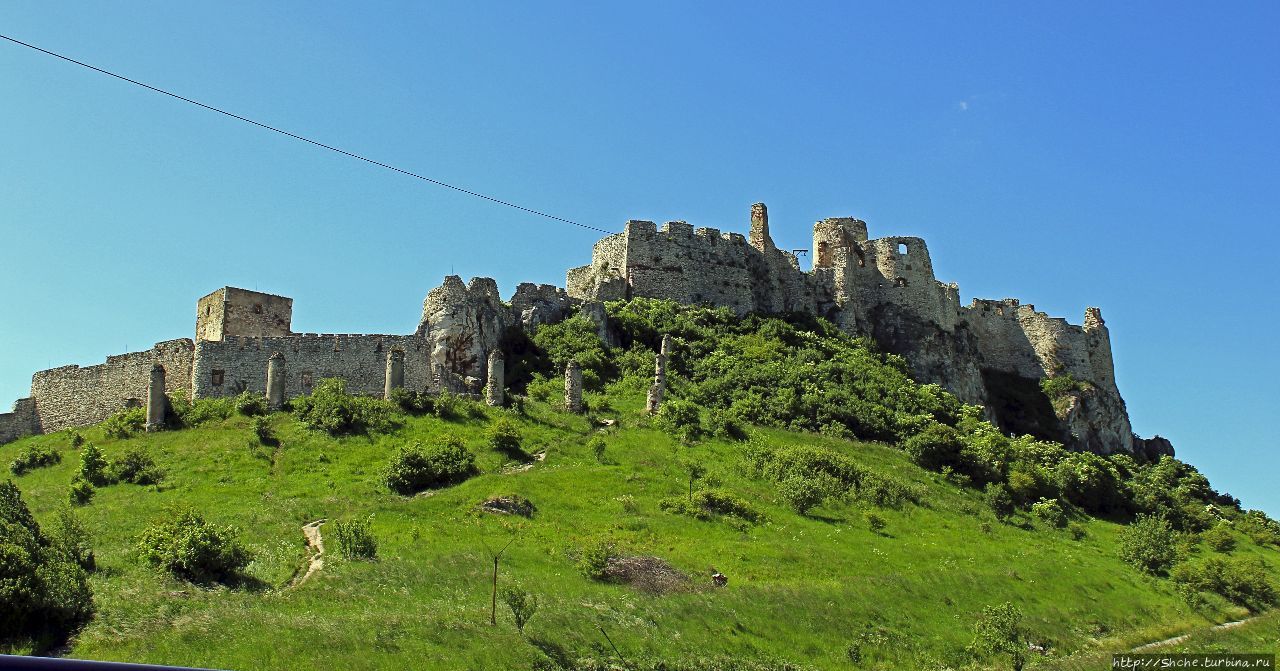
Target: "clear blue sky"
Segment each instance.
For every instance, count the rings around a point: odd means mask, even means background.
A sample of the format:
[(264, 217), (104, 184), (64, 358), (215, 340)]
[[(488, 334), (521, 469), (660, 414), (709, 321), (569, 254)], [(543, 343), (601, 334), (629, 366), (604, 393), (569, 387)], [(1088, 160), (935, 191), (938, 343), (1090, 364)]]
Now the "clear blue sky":
[[(421, 173), (613, 231), (629, 218), (676, 220), (746, 232), (750, 202), (766, 201), (780, 247), (807, 248), (813, 220), (853, 215), (868, 220), (873, 235), (920, 235), (928, 240), (939, 279), (959, 282), (963, 299), (1015, 297), (1080, 324), (1086, 305), (1100, 305), (1113, 335), (1118, 380), (1138, 433), (1169, 436), (1182, 456), (1246, 504), (1280, 516), (1280, 356), (1276, 264), (1280, 191), (1280, 3), (1041, 3), (831, 4), (739, 3), (473, 3), (58, 3), (12, 0), (0, 6), (1, 32), (218, 106)], [(417, 325), (422, 298), (448, 274), (494, 276), (507, 296), (520, 280), (563, 284), (565, 268), (586, 263), (596, 234), (463, 196), (248, 126), (5, 42), (0, 47), (0, 406), (26, 394), (34, 370), (70, 363), (88, 364), (165, 339), (192, 336), (196, 297), (227, 284), (294, 296), (297, 331), (408, 333)]]

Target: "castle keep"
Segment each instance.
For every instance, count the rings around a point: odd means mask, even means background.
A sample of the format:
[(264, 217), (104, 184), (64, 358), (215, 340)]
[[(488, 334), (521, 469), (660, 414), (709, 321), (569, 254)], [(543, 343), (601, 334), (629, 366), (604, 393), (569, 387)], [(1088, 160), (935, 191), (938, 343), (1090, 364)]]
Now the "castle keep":
[[(806, 313), (830, 319), (847, 332), (870, 336), (884, 349), (905, 357), (916, 380), (938, 383), (968, 403), (983, 405), (990, 417), (1007, 430), (1054, 437), (1074, 447), (1098, 452), (1167, 450), (1167, 442), (1135, 441), (1123, 401), (1116, 386), (1108, 331), (1098, 308), (1087, 308), (1081, 327), (1013, 299), (960, 301), (958, 286), (937, 281), (925, 241), (914, 237), (869, 238), (867, 223), (853, 218), (830, 218), (813, 225), (813, 268), (802, 270), (797, 256), (773, 245), (766, 206), (756, 203), (751, 210), (748, 236), (677, 222), (628, 221), (622, 232), (596, 242), (590, 264), (567, 271), (566, 288), (521, 283), (509, 303), (503, 303), (493, 279), (448, 277), (425, 297), (418, 329), (412, 334), (300, 334), (291, 332), (292, 299), (227, 286), (198, 300), (194, 338), (160, 342), (150, 350), (109, 357), (105, 363), (90, 367), (68, 366), (35, 373), (30, 397), (16, 402), (11, 413), (0, 414), (0, 443), (25, 435), (91, 424), (145, 400), (153, 366), (161, 365), (166, 393), (183, 390), (193, 398), (231, 396), (247, 390), (266, 394), (270, 368), (276, 389), (286, 399), (308, 394), (317, 380), (342, 377), (351, 393), (382, 395), (397, 386), (426, 391), (480, 392), (506, 329), (515, 327), (529, 331), (581, 311), (595, 322), (602, 337), (609, 338), (602, 301), (646, 297), (724, 306), (738, 313)], [(1082, 384), (1054, 408), (1039, 390), (1040, 379), (1068, 373)]]

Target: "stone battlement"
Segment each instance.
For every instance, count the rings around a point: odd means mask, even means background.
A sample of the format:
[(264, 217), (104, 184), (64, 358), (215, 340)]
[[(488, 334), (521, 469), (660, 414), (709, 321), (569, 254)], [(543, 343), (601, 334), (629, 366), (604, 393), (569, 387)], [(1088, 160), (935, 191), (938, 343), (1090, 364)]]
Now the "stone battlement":
[[(601, 301), (647, 297), (727, 307), (738, 314), (802, 312), (828, 318), (847, 332), (870, 336), (885, 350), (905, 357), (916, 380), (940, 384), (967, 402), (986, 406), (988, 415), (1008, 430), (1031, 430), (1095, 452), (1132, 451), (1134, 443), (1125, 408), (1115, 384), (1109, 334), (1098, 307), (1086, 308), (1083, 327), (1044, 313), (1016, 299), (976, 299), (961, 307), (959, 285), (937, 281), (926, 240), (910, 236), (870, 237), (867, 222), (851, 217), (829, 217), (813, 224), (813, 268), (803, 271), (796, 254), (777, 248), (770, 236), (768, 210), (761, 202), (751, 206), (747, 235), (676, 221), (631, 220), (593, 245), (590, 264), (568, 270), (565, 288), (523, 282), (505, 303), (493, 278), (449, 276), (425, 297), (418, 328), (411, 335), (292, 333), (292, 298), (226, 286), (198, 299), (195, 338), (160, 342), (148, 351), (109, 356), (104, 364), (89, 367), (65, 366), (35, 373), (30, 398), (15, 403), (13, 412), (0, 414), (0, 443), (26, 434), (94, 423), (144, 399), (152, 366), (163, 367), (166, 392), (187, 391), (194, 399), (267, 391), (269, 368), (274, 392), (283, 400), (308, 393), (321, 378), (341, 377), (353, 393), (382, 395), (398, 385), (424, 391), (445, 389), (474, 395), (491, 376), (490, 361), (500, 361), (504, 333), (513, 327), (529, 332), (579, 311), (593, 321), (605, 342), (612, 340)], [(1066, 373), (1087, 384), (1055, 427), (1021, 427), (1002, 405), (1010, 384), (1035, 389), (1042, 378)]]

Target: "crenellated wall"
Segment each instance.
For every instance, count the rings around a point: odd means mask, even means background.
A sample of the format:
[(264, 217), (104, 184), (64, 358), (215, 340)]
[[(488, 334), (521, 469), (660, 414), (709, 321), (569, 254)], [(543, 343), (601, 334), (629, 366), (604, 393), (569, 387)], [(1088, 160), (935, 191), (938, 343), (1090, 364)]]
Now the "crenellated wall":
[(310, 393), (315, 383), (325, 378), (336, 377), (345, 379), (348, 393), (381, 396), (384, 392), (388, 356), (396, 348), (404, 352), (404, 387), (420, 391), (432, 388), (432, 371), (427, 340), (415, 335), (320, 334), (293, 334), (281, 337), (229, 336), (221, 341), (200, 341), (195, 344), (193, 390), (195, 399), (234, 396), (245, 390), (265, 395), (268, 362), (273, 353), (278, 352), (284, 356), (285, 399), (290, 399)]
[(141, 405), (146, 398), (152, 365), (158, 363), (166, 369), (166, 393), (190, 389), (194, 343), (186, 338), (157, 343), (151, 350), (108, 357), (105, 363), (87, 367), (72, 365), (38, 372), (33, 376), (31, 394), (37, 418), (38, 433), (48, 433), (66, 428), (96, 423), (126, 408)]
[(1083, 449), (1105, 452), (1135, 448), (1127, 414), (1116, 385), (1109, 333), (1097, 308), (1087, 308), (1083, 327), (1038, 311), (1016, 299), (978, 300), (961, 307), (959, 286), (937, 281), (928, 247), (922, 238), (898, 236), (871, 239), (865, 222), (851, 217), (822, 219), (813, 226), (813, 268), (805, 273), (794, 253), (778, 249), (770, 237), (768, 209), (761, 202), (752, 206), (747, 236), (672, 220), (660, 228), (650, 221), (634, 220), (593, 245), (591, 264), (568, 270), (565, 290), (551, 285), (520, 284), (509, 303), (504, 303), (493, 279), (448, 277), (425, 297), (418, 329), (411, 335), (320, 335), (291, 333), (292, 298), (226, 287), (198, 299), (195, 340), (167, 341), (148, 351), (111, 357), (101, 366), (69, 366), (35, 373), (31, 395), (0, 416), (0, 440), (98, 422), (144, 397), (152, 363), (166, 367), (166, 391), (186, 390), (195, 398), (230, 396), (245, 390), (265, 392), (268, 361), (276, 351), (284, 357), (285, 398), (300, 397), (326, 376), (344, 378), (351, 393), (383, 395), (390, 351), (404, 351), (404, 385), (411, 389), (478, 390), (487, 376), (487, 363), (512, 327), (531, 333), (542, 324), (559, 322), (577, 310), (590, 317), (607, 343), (611, 337), (601, 301), (644, 296), (726, 307), (739, 314), (802, 312), (829, 318), (846, 331), (870, 336), (886, 351), (904, 355), (916, 380), (941, 384), (966, 402), (986, 405), (989, 416), (1009, 429), (1015, 425), (999, 406), (1008, 399), (1037, 393), (1041, 378), (1068, 373), (1085, 384), (1057, 411), (1060, 427), (1045, 431)]

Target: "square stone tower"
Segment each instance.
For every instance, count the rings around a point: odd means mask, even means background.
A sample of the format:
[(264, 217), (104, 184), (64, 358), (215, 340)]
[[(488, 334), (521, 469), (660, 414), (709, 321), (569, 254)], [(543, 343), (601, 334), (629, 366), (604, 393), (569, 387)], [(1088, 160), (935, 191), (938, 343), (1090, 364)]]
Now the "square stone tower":
[(291, 320), (292, 302), (291, 298), (230, 287), (224, 287), (199, 299), (197, 306), (196, 341), (220, 341), (229, 336), (281, 337), (291, 334)]

